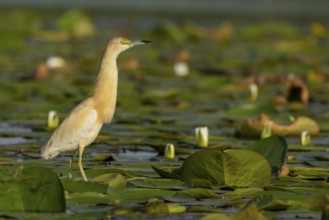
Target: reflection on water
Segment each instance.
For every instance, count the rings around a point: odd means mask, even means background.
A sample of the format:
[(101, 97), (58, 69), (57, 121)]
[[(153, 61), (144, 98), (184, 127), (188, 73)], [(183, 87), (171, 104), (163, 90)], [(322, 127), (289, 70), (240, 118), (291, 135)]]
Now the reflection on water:
[(137, 151), (127, 150), (123, 152), (120, 152), (118, 156), (115, 157), (119, 160), (126, 160), (124, 159), (132, 160), (130, 159), (139, 160), (148, 160), (157, 156), (158, 154), (158, 152), (154, 151)]
[[(15, 127), (7, 123), (2, 122), (1, 124), (0, 122), (0, 133), (5, 134), (11, 134), (10, 136), (15, 133), (28, 133), (32, 132), (32, 129), (30, 128), (19, 127)], [(0, 145), (8, 145), (25, 143), (28, 141), (23, 137), (0, 137)]]
[(32, 132), (32, 129), (31, 128), (21, 127), (17, 127), (13, 126), (8, 123), (2, 122), (0, 122), (0, 132), (3, 133), (21, 132)]
[(0, 137), (0, 145), (7, 145), (18, 144), (25, 143), (28, 141), (24, 138), (20, 137)]

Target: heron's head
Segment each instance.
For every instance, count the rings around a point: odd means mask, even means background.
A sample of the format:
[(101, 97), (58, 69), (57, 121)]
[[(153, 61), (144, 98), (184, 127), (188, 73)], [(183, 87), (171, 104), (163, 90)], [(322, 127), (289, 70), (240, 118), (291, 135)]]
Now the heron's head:
[(135, 41), (131, 41), (125, 38), (120, 37), (116, 37), (110, 41), (109, 46), (111, 47), (112, 53), (113, 51), (113, 50), (118, 52), (119, 53), (128, 49), (136, 45), (141, 45), (151, 43), (151, 41), (143, 40)]

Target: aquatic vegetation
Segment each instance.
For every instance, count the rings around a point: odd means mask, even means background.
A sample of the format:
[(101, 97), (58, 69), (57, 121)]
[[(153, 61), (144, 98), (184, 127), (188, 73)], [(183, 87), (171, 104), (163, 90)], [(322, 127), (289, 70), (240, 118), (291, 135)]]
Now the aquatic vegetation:
[[(32, 12), (32, 19), (17, 25), (21, 30), (13, 30), (14, 24), (1, 37), (0, 47), (4, 52), (0, 54), (1, 75), (0, 88), (0, 169), (16, 170), (16, 164), (34, 175), (53, 176), (54, 183), (60, 181), (64, 190), (64, 196), (56, 206), (58, 213), (34, 213), (44, 208), (22, 209), (23, 200), (15, 199), (24, 212), (1, 211), (1, 215), (9, 218), (58, 219), (150, 218), (191, 219), (244, 219), (251, 216), (256, 218), (310, 218), (319, 219), (328, 215), (328, 157), (325, 153), (328, 149), (328, 64), (327, 60), (328, 32), (322, 21), (269, 20), (265, 19), (257, 20), (204, 17), (174, 18), (164, 22), (161, 16), (155, 19), (150, 15), (141, 16), (127, 13), (121, 16), (100, 12), (68, 16), (65, 25), (60, 27), (58, 18), (65, 14), (61, 12)], [(117, 110), (113, 126), (104, 126), (96, 140), (85, 152), (85, 171), (92, 182), (82, 182), (77, 166), (72, 168), (73, 179), (69, 179), (67, 164), (70, 155), (65, 153), (54, 161), (40, 161), (40, 147), (51, 136), (47, 124), (48, 111), (57, 110), (60, 121), (73, 106), (92, 94), (94, 82), (104, 44), (113, 35), (123, 35), (131, 39), (141, 36), (156, 42), (147, 50), (138, 50), (122, 56)], [(94, 28), (91, 34), (78, 41), (70, 31), (85, 15)], [(193, 128), (202, 125), (209, 128), (207, 148), (200, 148)], [(0, 185), (7, 189), (11, 184), (25, 188), (34, 185), (21, 182), (11, 173), (0, 177)], [(55, 70), (45, 70), (46, 65), (55, 61), (50, 57), (61, 57), (66, 66)], [(180, 62), (188, 64), (188, 73), (181, 77), (176, 76), (173, 65)], [(268, 122), (272, 122), (270, 137), (259, 140), (264, 127)], [(305, 130), (313, 137), (309, 145), (302, 146), (301, 135)], [(173, 156), (165, 149), (168, 142), (174, 146), (175, 158), (167, 159), (168, 155)], [(7, 204), (8, 198), (19, 194), (0, 195), (0, 205)], [(31, 171), (30, 167), (46, 169), (49, 175), (37, 170)], [(236, 130), (240, 125), (243, 136), (236, 136)], [(249, 89), (252, 84), (257, 85), (258, 95), (255, 99), (255, 88)], [(286, 136), (278, 138), (274, 134), (280, 134)], [(8, 23), (4, 17), (1, 24)], [(293, 116), (289, 122), (287, 116)], [(11, 210), (7, 206), (2, 210)]]

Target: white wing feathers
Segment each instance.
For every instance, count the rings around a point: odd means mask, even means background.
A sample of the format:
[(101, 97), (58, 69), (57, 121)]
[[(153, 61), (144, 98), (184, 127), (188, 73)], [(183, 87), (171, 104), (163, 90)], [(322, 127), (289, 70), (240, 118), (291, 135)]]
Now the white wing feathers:
[(98, 120), (98, 116), (97, 112), (94, 107), (93, 99), (87, 99), (74, 108), (55, 131), (46, 145), (42, 148), (41, 153), (43, 158), (48, 159), (57, 156), (61, 152), (65, 151), (69, 151), (77, 149), (80, 144), (86, 146), (93, 142), (102, 126), (102, 121)]

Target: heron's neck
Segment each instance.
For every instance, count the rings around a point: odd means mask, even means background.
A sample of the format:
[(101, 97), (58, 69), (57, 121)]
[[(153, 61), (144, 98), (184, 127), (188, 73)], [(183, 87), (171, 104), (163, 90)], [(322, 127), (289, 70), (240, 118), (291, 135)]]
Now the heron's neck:
[(104, 122), (110, 122), (114, 113), (116, 102), (117, 94), (118, 76), (118, 72), (117, 65), (116, 61), (118, 54), (112, 54), (107, 50), (104, 56), (102, 61), (100, 71), (97, 80), (96, 87), (94, 93), (94, 97), (96, 105), (97, 110), (102, 117)]

